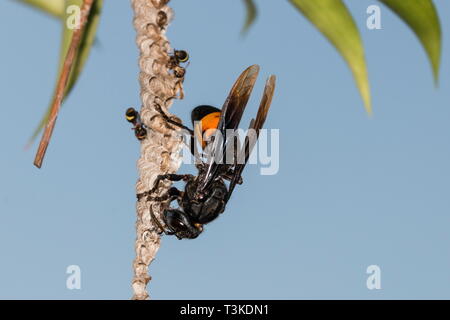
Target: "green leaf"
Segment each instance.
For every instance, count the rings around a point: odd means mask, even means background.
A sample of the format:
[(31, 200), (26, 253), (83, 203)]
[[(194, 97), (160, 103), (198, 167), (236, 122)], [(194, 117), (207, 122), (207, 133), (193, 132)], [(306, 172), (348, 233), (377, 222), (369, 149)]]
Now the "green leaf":
[[(81, 73), (86, 62), (89, 56), (90, 51), (95, 41), (97, 29), (103, 4), (103, 0), (95, 0), (87, 21), (86, 30), (83, 35), (72, 70), (69, 77), (67, 88), (65, 94), (65, 98), (68, 96), (75, 85), (78, 78)], [(59, 65), (58, 78), (71, 41), (74, 30), (67, 28), (67, 20), (71, 14), (65, 13), (62, 23), (63, 27)], [(50, 114), (51, 106), (49, 106), (44, 116), (35, 130), (30, 140), (30, 142), (34, 141), (44, 127)], [(66, 0), (66, 8), (72, 5), (77, 5), (81, 7), (83, 0)]]
[(51, 15), (59, 18), (63, 17), (65, 9), (65, 0), (16, 0), (35, 7)]
[(350, 13), (344, 3), (340, 0), (290, 0), (291, 3), (323, 33), (334, 46), (347, 62), (352, 72), (361, 95), (367, 112), (372, 114), (370, 89), (363, 45), (358, 29)]
[(253, 0), (244, 0), (244, 3), (246, 7), (246, 19), (245, 23), (241, 32), (242, 35), (246, 34), (256, 19), (257, 15), (257, 8)]
[(441, 30), (440, 23), (436, 8), (431, 0), (416, 0), (412, 1), (398, 0), (379, 0), (400, 17), (413, 31), (419, 39), (427, 54), (432, 67), (435, 83), (437, 84), (439, 76), (439, 71), (441, 55)]

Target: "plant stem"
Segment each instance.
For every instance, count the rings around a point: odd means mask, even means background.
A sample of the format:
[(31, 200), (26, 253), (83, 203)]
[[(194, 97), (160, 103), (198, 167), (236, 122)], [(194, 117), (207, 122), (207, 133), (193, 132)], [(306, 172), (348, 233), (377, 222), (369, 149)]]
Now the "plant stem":
[(34, 163), (36, 167), (41, 168), (45, 154), (52, 136), (52, 135), (65, 93), (70, 73), (78, 50), (80, 45), (83, 33), (86, 27), (88, 17), (92, 7), (94, 0), (84, 0), (81, 10), (80, 25), (74, 32), (71, 41), (61, 72), (52, 104), (49, 117), (37, 151)]

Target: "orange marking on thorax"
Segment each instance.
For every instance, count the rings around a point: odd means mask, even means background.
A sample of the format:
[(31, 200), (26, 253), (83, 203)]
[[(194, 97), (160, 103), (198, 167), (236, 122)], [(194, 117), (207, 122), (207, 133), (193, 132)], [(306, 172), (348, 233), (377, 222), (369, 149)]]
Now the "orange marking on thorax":
[(220, 119), (220, 112), (214, 112), (207, 115), (201, 119), (201, 127), (202, 133), (201, 131), (202, 136), (197, 138), (201, 141), (202, 147), (203, 148), (205, 148), (207, 142), (203, 140), (204, 137), (207, 138), (211, 137), (214, 133), (218, 126)]
[(211, 129), (216, 129), (219, 123), (220, 117), (220, 112), (214, 112), (207, 115), (201, 119), (202, 129), (203, 132), (208, 130)]

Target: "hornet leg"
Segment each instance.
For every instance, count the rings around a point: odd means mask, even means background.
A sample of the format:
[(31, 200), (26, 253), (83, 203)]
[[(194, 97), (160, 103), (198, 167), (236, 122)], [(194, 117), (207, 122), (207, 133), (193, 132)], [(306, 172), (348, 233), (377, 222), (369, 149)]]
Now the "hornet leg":
[(182, 124), (173, 120), (163, 111), (161, 106), (157, 103), (155, 101), (155, 107), (157, 111), (158, 111), (165, 121), (180, 128), (187, 130), (190, 134), (192, 136), (194, 135), (194, 131), (186, 126), (185, 126)]
[[(154, 185), (154, 187), (150, 190), (146, 192), (137, 195), (138, 199), (141, 199), (142, 197), (149, 196), (156, 191), (158, 187), (160, 182), (164, 180), (175, 181), (180, 181), (182, 180), (186, 182), (195, 178), (193, 176), (189, 174), (184, 175), (174, 174), (165, 174), (163, 175), (159, 175), (156, 179)], [(175, 188), (178, 192), (179, 193), (181, 192)], [(173, 192), (175, 192), (174, 189)], [(164, 196), (165, 195), (161, 196), (164, 197)]]
[(157, 225), (160, 230), (159, 234), (161, 234), (163, 233), (167, 235), (172, 235), (176, 233), (174, 233), (169, 231), (164, 227), (162, 225), (156, 217), (153, 212), (153, 210), (154, 209), (150, 208), (150, 212), (153, 222)]

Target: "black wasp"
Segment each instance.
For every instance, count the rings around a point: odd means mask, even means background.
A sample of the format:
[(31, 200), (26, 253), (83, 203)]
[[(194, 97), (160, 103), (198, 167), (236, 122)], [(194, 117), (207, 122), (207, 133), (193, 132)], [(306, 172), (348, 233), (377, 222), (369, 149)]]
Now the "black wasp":
[(145, 126), (142, 122), (140, 116), (140, 114), (133, 108), (128, 108), (126, 111), (125, 116), (127, 121), (133, 124), (136, 138), (139, 140), (143, 140), (146, 138), (147, 134), (147, 130)]
[[(164, 227), (151, 212), (152, 218), (165, 234), (174, 235), (179, 239), (187, 238), (194, 239), (203, 231), (203, 225), (213, 221), (222, 213), (236, 185), (242, 183), (241, 175), (268, 114), (275, 88), (275, 76), (270, 76), (266, 83), (262, 99), (255, 119), (250, 122), (250, 128), (256, 134), (256, 138), (249, 137), (251, 130), (247, 132), (242, 148), (238, 151), (244, 156), (244, 161), (228, 163), (223, 162), (229, 148), (236, 145), (236, 137), (230, 138), (226, 136), (227, 129), (237, 130), (259, 72), (259, 65), (253, 65), (246, 69), (235, 82), (221, 110), (210, 106), (200, 106), (194, 109), (191, 116), (193, 123), (203, 123), (206, 128), (199, 130), (194, 126), (194, 130), (189, 130), (192, 134), (201, 136), (207, 128), (213, 128), (224, 138), (211, 140), (208, 144), (212, 155), (207, 160), (197, 164), (198, 172), (197, 176), (186, 174), (167, 174), (158, 176), (153, 187), (150, 191), (138, 195), (138, 199), (146, 198), (155, 201), (167, 201), (167, 206), (163, 212)], [(167, 192), (159, 197), (151, 196), (158, 188), (159, 183), (164, 180), (175, 181), (182, 181), (186, 184), (183, 192), (174, 187), (170, 188)], [(171, 208), (169, 204), (175, 200), (179, 203), (179, 209)], [(225, 185), (225, 180), (229, 180), (229, 186)], [(204, 148), (205, 143), (200, 139)]]

